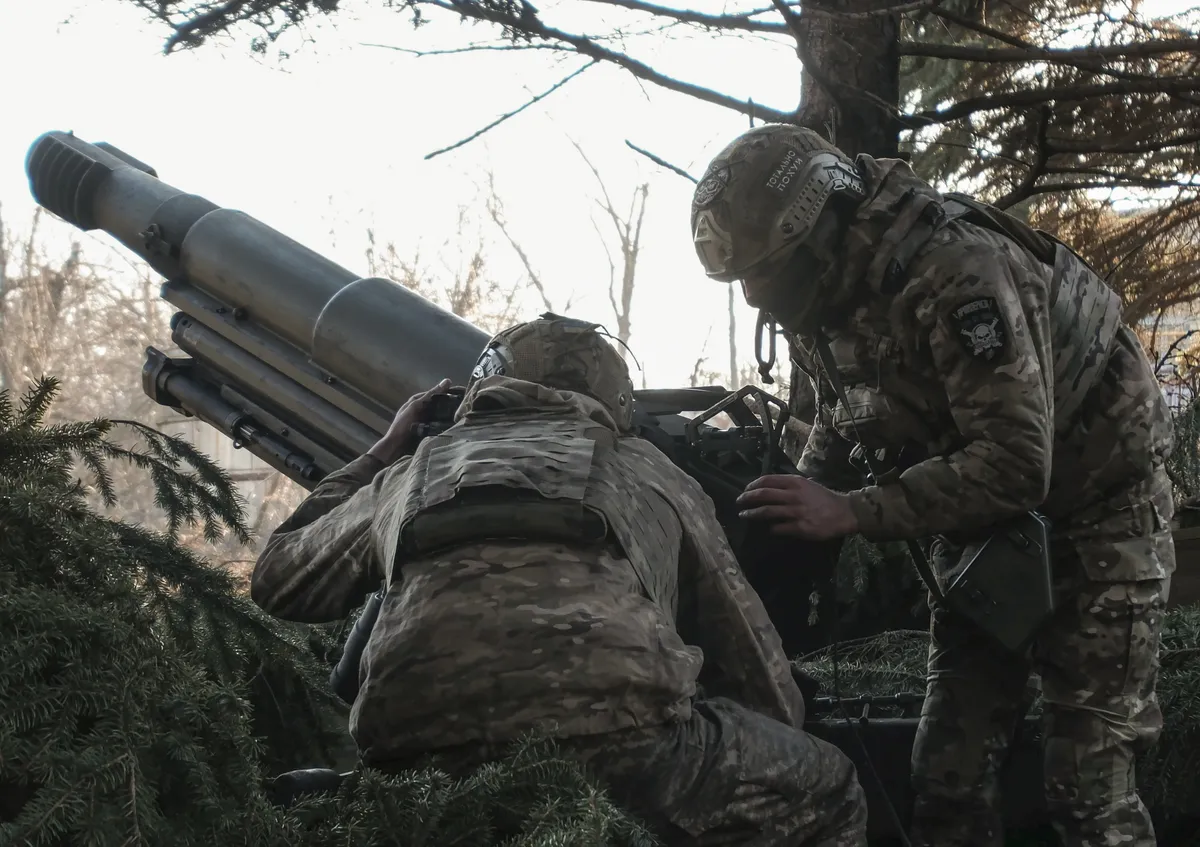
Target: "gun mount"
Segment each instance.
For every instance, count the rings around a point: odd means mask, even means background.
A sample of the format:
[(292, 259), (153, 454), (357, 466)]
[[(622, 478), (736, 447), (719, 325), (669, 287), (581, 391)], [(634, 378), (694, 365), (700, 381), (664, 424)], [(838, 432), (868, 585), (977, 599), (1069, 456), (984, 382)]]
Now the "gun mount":
[[(185, 357), (147, 348), (142, 388), (154, 401), (207, 423), (306, 489), (367, 450), (388, 428), (396, 410), (408, 397), (445, 378), (464, 385), (489, 336), (481, 330), (391, 280), (358, 276), (243, 212), (226, 208), (162, 182), (153, 168), (107, 143), (91, 144), (57, 130), (36, 139), (25, 162), (33, 198), (49, 211), (84, 231), (102, 229), (165, 277), (160, 296), (179, 310), (171, 320), (172, 338)], [(837, 545), (801, 545), (749, 527), (739, 520), (734, 500), (747, 483), (763, 473), (796, 473), (778, 443), (788, 412), (776, 398), (751, 387), (736, 393), (712, 387), (635, 391), (635, 424), (638, 434), (654, 443), (708, 492), (745, 573), (762, 598), (791, 656), (823, 646), (823, 637), (807, 624), (807, 598), (833, 567)], [(907, 763), (917, 723), (912, 717), (852, 721), (812, 711), (806, 728), (843, 748), (856, 762), (869, 798), (871, 838), (894, 836), (896, 830), (885, 800), (904, 811), (911, 806)], [(1020, 777), (1008, 781), (1024, 793), (1009, 803), (1009, 822), (1028, 822), (1040, 809), (1040, 797), (1028, 794), (1040, 784), (1040, 763), (1025, 744), (1017, 754), (1026, 756)], [(723, 411), (734, 424), (721, 430), (709, 422)], [(878, 782), (864, 774), (867, 752), (880, 775)], [(328, 771), (300, 781), (331, 784)], [(755, 393), (762, 417), (742, 401)]]

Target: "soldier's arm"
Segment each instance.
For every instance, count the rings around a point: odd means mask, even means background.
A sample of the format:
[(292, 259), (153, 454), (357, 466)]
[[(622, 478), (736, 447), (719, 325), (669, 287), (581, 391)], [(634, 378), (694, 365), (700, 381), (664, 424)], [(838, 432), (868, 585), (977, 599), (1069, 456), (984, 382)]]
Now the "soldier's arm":
[(934, 363), (941, 377), (960, 438), (960, 447), (950, 454), (917, 463), (887, 485), (865, 487), (848, 495), (862, 534), (874, 540), (918, 537), (947, 531), (976, 529), (1039, 506), (1049, 490), (1054, 425), (1046, 380), (1040, 363), (1038, 341), (1050, 338), (1046, 315), (1034, 315), (1036, 325), (1030, 326), (1018, 297), (1019, 286), (1032, 283), (1027, 272), (1000, 250), (982, 244), (956, 243), (940, 248), (926, 263), (927, 270), (914, 282), (930, 295), (917, 308)]
[(862, 474), (849, 462), (853, 445), (827, 424), (820, 402), (820, 394), (811, 376), (796, 360), (802, 354), (797, 347), (792, 346), (793, 357), (789, 396), (789, 408), (794, 416), (802, 415), (812, 423), (806, 442), (796, 462), (799, 473), (833, 491), (852, 491), (863, 484)]
[(687, 516), (679, 569), (679, 633), (685, 642), (701, 648), (705, 656), (701, 679), (708, 696), (726, 696), (751, 709), (792, 726), (801, 727), (805, 716), (803, 696), (796, 684), (780, 638), (759, 597), (746, 580), (713, 514), (700, 522), (697, 516)]
[(844, 492), (856, 489), (863, 483), (862, 475), (851, 463), (850, 458), (853, 445), (822, 420), (822, 415), (818, 412), (803, 451), (797, 463), (800, 474), (832, 490)]
[(272, 533), (256, 563), (251, 580), (251, 596), (255, 603), (275, 617), (306, 623), (318, 623), (341, 620), (379, 586), (384, 576), (373, 547), (370, 531), (385, 463), (367, 453), (323, 479), (293, 514)]

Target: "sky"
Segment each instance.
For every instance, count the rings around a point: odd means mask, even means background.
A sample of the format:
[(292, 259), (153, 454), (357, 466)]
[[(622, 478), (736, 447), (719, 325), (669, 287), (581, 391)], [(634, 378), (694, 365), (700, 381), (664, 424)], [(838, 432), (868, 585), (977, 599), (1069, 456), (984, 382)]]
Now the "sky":
[[(347, 16), (309, 29), (310, 44), (289, 43), (290, 58), (252, 56), (245, 40), (163, 56), (168, 31), (128, 3), (111, 0), (0, 0), (0, 77), (7, 81), (0, 123), (0, 198), (8, 227), (25, 228), (34, 207), (24, 170), (25, 153), (36, 137), (47, 130), (72, 130), (85, 141), (107, 141), (155, 167), (163, 181), (251, 215), (364, 276), (368, 227), (380, 242), (394, 241), (401, 256), (441, 257), (450, 267), (461, 261), (457, 219), (462, 204), (479, 213), (490, 168), (512, 230), (545, 282), (553, 306), (616, 328), (608, 297), (609, 263), (592, 221), (610, 235), (595, 203), (599, 185), (569, 140), (577, 140), (597, 167), (619, 211), (627, 208), (636, 185), (650, 184), (633, 310), (631, 345), (650, 388), (685, 384), (706, 345), (712, 370), (728, 371), (727, 288), (704, 277), (691, 245), (687, 220), (692, 184), (626, 148), (626, 139), (699, 176), (709, 158), (748, 125), (746, 117), (644, 85), (620, 70), (597, 64), (548, 98), (464, 147), (426, 162), (424, 155), (469, 135), (585, 63), (580, 58), (521, 53), (415, 57), (365, 43), (434, 47), (462, 43), (462, 25), (445, 18), (415, 33), (404, 14), (352, 5)], [(776, 107), (793, 107), (799, 96), (798, 63), (785, 44), (768, 50), (730, 38), (719, 52), (687, 40), (657, 45), (655, 59), (699, 82)], [(492, 228), (489, 258), (496, 278), (508, 285), (524, 276), (516, 255)], [(751, 362), (754, 314), (738, 301), (739, 353)], [(83, 239), (87, 250), (116, 242), (96, 231)], [(54, 239), (77, 237), (79, 231), (60, 223), (48, 230)], [(537, 315), (542, 303), (531, 296), (521, 317)]]
[[(423, 157), (476, 131), (584, 64), (584, 59), (538, 51), (417, 57), (367, 44), (433, 49), (488, 35), (443, 15), (415, 33), (406, 14), (383, 9), (380, 0), (345, 0), (346, 11), (285, 43), (289, 58), (254, 56), (245, 37), (163, 56), (168, 29), (124, 0), (0, 0), (0, 79), (6, 81), (0, 119), (0, 200), (8, 227), (23, 229), (33, 209), (24, 170), (24, 155), (36, 137), (47, 130), (72, 130), (85, 141), (106, 141), (153, 165), (163, 181), (249, 214), (364, 276), (368, 228), (407, 257), (418, 251), (433, 268), (458, 265), (474, 234), (457, 232), (460, 206), (479, 216), (490, 169), (512, 230), (545, 282), (554, 307), (616, 328), (608, 297), (609, 264), (592, 222), (607, 227), (595, 204), (599, 186), (569, 140), (577, 140), (598, 168), (618, 209), (627, 207), (637, 184), (649, 183), (649, 197), (633, 309), (631, 346), (651, 388), (686, 384), (697, 357), (709, 355), (708, 369), (727, 372), (727, 288), (704, 277), (692, 248), (687, 221), (692, 184), (626, 148), (626, 139), (699, 176), (708, 160), (749, 124), (744, 116), (645, 84), (613, 66), (595, 65), (562, 89), (463, 148), (427, 161)], [(792, 109), (799, 100), (799, 64), (785, 40), (766, 47), (759, 41), (695, 36), (634, 39), (634, 48), (672, 74), (777, 108)], [(525, 275), (517, 257), (492, 228), (488, 256), (494, 277), (508, 286)], [(755, 314), (737, 300), (739, 359), (751, 363)], [(581, 22), (574, 10), (605, 8), (559, 0), (538, 5), (580, 27), (603, 24), (602, 12)], [(77, 238), (77, 230), (62, 224), (47, 229), (51, 239)], [(95, 232), (83, 239), (87, 251), (116, 243)], [(541, 312), (540, 299), (528, 297), (520, 318)], [(1183, 7), (1181, 0), (1156, 0), (1155, 11)]]

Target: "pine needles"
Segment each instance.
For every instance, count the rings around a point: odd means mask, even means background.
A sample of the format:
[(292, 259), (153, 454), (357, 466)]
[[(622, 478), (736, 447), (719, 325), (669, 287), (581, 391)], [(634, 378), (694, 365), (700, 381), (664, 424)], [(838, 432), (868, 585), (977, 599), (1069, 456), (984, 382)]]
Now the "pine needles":
[(58, 382), (44, 378), (14, 407), (6, 391), (0, 398), (0, 750), (0, 845), (208, 843), (234, 837), (251, 805), (266, 806), (259, 790), (260, 762), (287, 763), (326, 759), (324, 746), (341, 722), (322, 686), (324, 673), (299, 630), (278, 624), (236, 593), (233, 576), (206, 565), (172, 538), (97, 515), (87, 505), (88, 488), (71, 471), (86, 467), (105, 502), (115, 502), (108, 462), (122, 458), (150, 471), (172, 530), (201, 522), (219, 538), (221, 526), (248, 538), (239, 505), (225, 474), (188, 446), (156, 433), (146, 439), (152, 446), (143, 452), (109, 442), (110, 421), (44, 425)]
[[(109, 440), (114, 422), (44, 423), (59, 384), (44, 378), (16, 405), (0, 391), (0, 847), (251, 845), (265, 847), (388, 844), (476, 847), (649, 847), (654, 840), (567, 760), (530, 739), (507, 758), (459, 780), (430, 767), (394, 776), (359, 770), (333, 796), (311, 799), (288, 811), (270, 805), (263, 780), (287, 769), (333, 765), (336, 745), (346, 742), (346, 713), (328, 689), (327, 673), (339, 650), (328, 629), (287, 625), (269, 618), (238, 591), (232, 574), (210, 566), (176, 541), (180, 529), (200, 524), (211, 541), (226, 531), (248, 538), (240, 504), (226, 474), (188, 445), (135, 422), (126, 422), (145, 446), (132, 449)], [(166, 535), (99, 515), (88, 505), (91, 492), (110, 505), (117, 499), (109, 464), (116, 459), (146, 471), (169, 521)], [(92, 486), (74, 477), (75, 469), (85, 469)]]
[(484, 765), (465, 778), (453, 778), (433, 765), (390, 776), (360, 769), (348, 778), (336, 796), (305, 800), (293, 808), (289, 820), (291, 838), (310, 847), (476, 847), (652, 847), (657, 843), (648, 831), (618, 808), (585, 775), (576, 764), (559, 755), (550, 741), (529, 737), (516, 744), (504, 759)]
[[(1182, 816), (1194, 816), (1200, 807), (1200, 782), (1193, 777), (1200, 769), (1200, 607), (1183, 607), (1166, 613), (1158, 692), (1165, 722), (1161, 740), (1139, 763), (1138, 779), (1143, 797), (1159, 821), (1170, 822)], [(845, 698), (924, 692), (928, 634), (917, 631), (890, 632), (837, 645), (836, 652), (841, 696)], [(833, 649), (826, 648), (797, 660), (806, 672), (819, 680), (826, 694), (833, 694)], [(895, 707), (872, 707), (872, 714), (881, 717), (893, 716)], [(1031, 714), (1040, 712), (1040, 703), (1034, 702)]]

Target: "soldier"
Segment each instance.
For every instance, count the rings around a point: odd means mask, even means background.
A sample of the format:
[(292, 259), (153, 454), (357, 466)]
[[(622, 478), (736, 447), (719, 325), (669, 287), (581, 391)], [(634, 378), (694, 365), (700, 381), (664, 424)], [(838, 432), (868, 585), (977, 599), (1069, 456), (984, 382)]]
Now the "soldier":
[[(767, 476), (750, 485), (739, 501), (747, 518), (773, 521), (778, 532), (815, 540), (860, 533), (871, 540), (932, 539), (934, 565), (959, 564), (964, 546), (989, 538), (989, 527), (1035, 509), (1051, 520), (1050, 570), (1058, 606), (1035, 633), (1031, 650), (1007, 650), (932, 598), (927, 697), (913, 753), (914, 843), (940, 847), (1002, 845), (997, 778), (1031, 671), (1041, 677), (1045, 726), (1045, 794), (1057, 830), (1066, 845), (1154, 845), (1153, 825), (1135, 787), (1134, 761), (1160, 734), (1162, 718), (1155, 692), (1162, 615), (1174, 566), (1171, 489), (1163, 467), (1171, 445), (1171, 423), (1155, 376), (1134, 332), (1121, 323), (1121, 301), (1076, 254), (1046, 234), (964, 195), (941, 195), (900, 160), (849, 157), (813, 132), (790, 125), (766, 125), (742, 134), (715, 157), (695, 191), (691, 212), (694, 246), (710, 279), (740, 283), (747, 303), (773, 316), (790, 342), (794, 386), (807, 373), (816, 386), (819, 412), (799, 462), (803, 476)], [(851, 459), (865, 457), (885, 470), (868, 484)]]
[(366, 764), (385, 769), (404, 768), (429, 753), (443, 753), (442, 765), (457, 773), (489, 760), (524, 732), (539, 731), (560, 739), (560, 748), (604, 779), (617, 799), (646, 819), (669, 843), (769, 845), (865, 845), (865, 800), (852, 763), (838, 749), (801, 731), (805, 708), (776, 631), (741, 573), (703, 489), (648, 442), (631, 435), (632, 383), (623, 359), (591, 324), (547, 315), (497, 334), (480, 357), (452, 427), (413, 446), (412, 430), (430, 396), (447, 389), (447, 382), (411, 399), (397, 414), (389, 432), (368, 453), (326, 478), (270, 538), (252, 573), (252, 598), (281, 619), (309, 622), (341, 620), (383, 582), (386, 596), (363, 657), (360, 692), (351, 712), (351, 730)]

